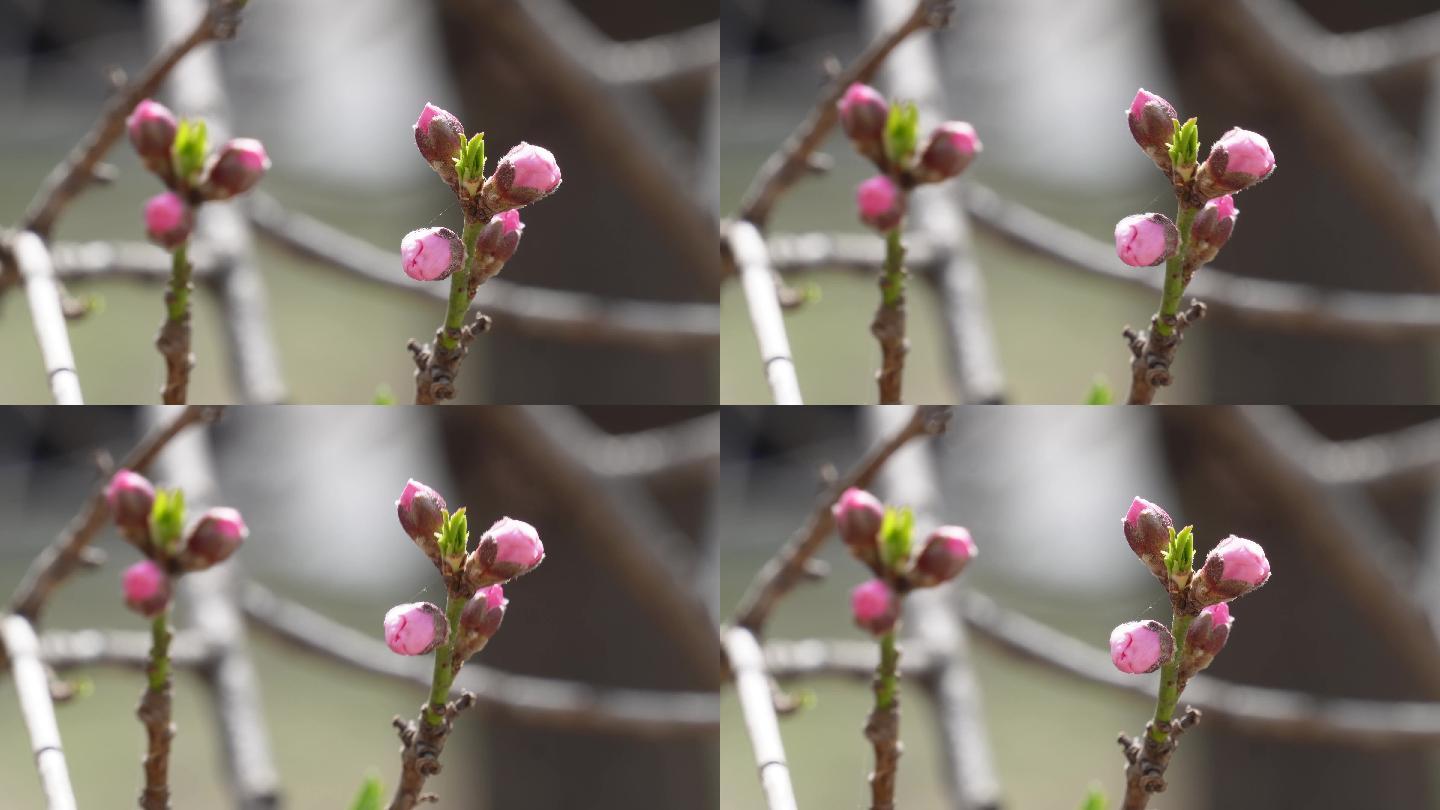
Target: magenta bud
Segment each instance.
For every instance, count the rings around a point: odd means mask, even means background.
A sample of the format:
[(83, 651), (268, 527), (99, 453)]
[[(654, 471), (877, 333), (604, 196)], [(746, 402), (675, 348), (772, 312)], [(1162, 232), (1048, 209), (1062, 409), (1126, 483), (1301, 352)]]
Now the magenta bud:
[(1169, 145), (1174, 137), (1174, 122), (1179, 119), (1175, 108), (1165, 99), (1142, 88), (1137, 91), (1127, 112), (1127, 122), (1132, 136), (1145, 153), (1162, 168), (1170, 167)]
[(414, 126), (415, 141), (420, 154), (447, 183), (455, 183), (457, 176), (454, 159), (459, 153), (466, 140), (462, 124), (453, 114), (428, 102), (424, 107)]
[(231, 507), (217, 507), (207, 510), (191, 528), (183, 543), (178, 560), (179, 567), (186, 571), (204, 570), (229, 558), (240, 546), (248, 536), (248, 530), (239, 512)]
[(476, 547), (466, 559), (464, 571), (469, 584), (478, 589), (505, 582), (527, 573), (537, 567), (544, 559), (544, 549), (537, 531), (530, 523), (503, 516), (482, 535)]
[(434, 489), (414, 479), (409, 479), (396, 503), (397, 515), (403, 530), (427, 556), (439, 566), (441, 558), (437, 536), (442, 527), (444, 518), (442, 513), (446, 510), (446, 501)]
[(407, 276), (420, 281), (432, 281), (443, 280), (460, 269), (464, 258), (464, 245), (460, 237), (446, 227), (431, 227), (411, 231), (402, 240), (401, 249), (402, 267)]
[(894, 629), (899, 618), (900, 608), (900, 600), (888, 585), (883, 580), (873, 579), (858, 586), (852, 591), (851, 600), (852, 613), (857, 626), (874, 636), (884, 635)]
[(485, 181), (482, 192), (485, 203), (494, 211), (521, 207), (542, 199), (555, 191), (562, 182), (561, 171), (552, 153), (543, 147), (521, 142), (515, 146), (499, 161), (493, 174)]
[(178, 125), (174, 114), (165, 106), (150, 99), (145, 99), (138, 103), (127, 120), (127, 129), (131, 143), (139, 156), (145, 161), (147, 166), (168, 165)]
[(1169, 544), (1173, 521), (1166, 511), (1157, 505), (1136, 496), (1132, 502), (1123, 521), (1124, 534), (1128, 544), (1137, 557), (1163, 581), (1169, 580), (1163, 556)]
[(1128, 215), (1115, 226), (1115, 241), (1117, 255), (1125, 264), (1136, 267), (1155, 266), (1174, 256), (1178, 248), (1180, 239), (1178, 228), (1167, 216), (1157, 213)]
[(502, 265), (510, 259), (517, 250), (524, 228), (518, 209), (511, 209), (495, 214), (481, 231), (476, 242), (476, 252), (492, 266)]
[(1267, 139), (1257, 133), (1238, 128), (1232, 128), (1213, 144), (1206, 160), (1199, 168), (1196, 178), (1196, 187), (1207, 199), (1241, 191), (1262, 181), (1273, 173), (1276, 163)]
[(976, 555), (978, 550), (968, 530), (958, 526), (942, 526), (931, 532), (915, 561), (910, 577), (910, 582), (917, 587), (927, 587), (940, 584), (956, 577)]
[(1219, 543), (1208, 555), (1192, 587), (1192, 596), (1198, 604), (1209, 605), (1234, 599), (1264, 585), (1269, 579), (1271, 572), (1270, 565), (1261, 546), (1250, 540), (1231, 535)]
[(952, 178), (962, 173), (982, 150), (982, 144), (973, 126), (966, 122), (950, 121), (942, 124), (935, 129), (922, 149), (916, 173), (920, 182), (937, 182)]
[(173, 192), (166, 191), (151, 198), (145, 203), (143, 213), (147, 234), (152, 241), (171, 251), (188, 240), (194, 227), (194, 216), (193, 211), (183, 198)]
[(133, 531), (148, 531), (148, 523), (155, 496), (155, 490), (150, 481), (143, 476), (128, 469), (120, 469), (113, 476), (105, 491), (106, 502), (117, 525), (123, 529)]
[(1230, 238), (1239, 213), (1232, 196), (1227, 194), (1210, 200), (1204, 205), (1193, 221), (1191, 234), (1192, 252), (1202, 264), (1211, 260)]
[(898, 227), (906, 212), (906, 202), (904, 194), (892, 179), (884, 175), (878, 175), (863, 182), (857, 187), (856, 200), (860, 220), (868, 226), (883, 233), (891, 231)]
[(1184, 651), (1188, 673), (1192, 674), (1206, 667), (1225, 645), (1233, 622), (1228, 605), (1222, 602), (1206, 607), (1192, 623), (1186, 634)]
[(501, 585), (497, 584), (478, 590), (463, 608), (460, 621), (463, 629), (467, 634), (480, 638), (487, 639), (495, 635), (502, 623), (508, 603)]
[(884, 506), (874, 495), (864, 490), (852, 487), (844, 491), (831, 510), (839, 536), (854, 556), (867, 566), (874, 568), (879, 565), (879, 533), (884, 517)]
[(883, 133), (889, 114), (889, 106), (882, 94), (873, 87), (859, 82), (851, 84), (837, 104), (838, 116), (842, 129), (855, 144), (861, 154), (873, 158), (882, 154)]
[(1157, 620), (1127, 622), (1118, 626), (1111, 632), (1110, 645), (1112, 662), (1120, 671), (1131, 674), (1141, 674), (1153, 672), (1170, 662), (1174, 654), (1174, 639), (1169, 630)]
[(153, 618), (164, 612), (171, 598), (171, 586), (169, 577), (159, 564), (151, 560), (147, 559), (133, 564), (124, 571), (122, 577), (122, 591), (126, 605), (132, 610), (147, 618)]
[(225, 143), (210, 162), (200, 192), (207, 200), (225, 200), (243, 193), (254, 187), (270, 167), (271, 163), (261, 142), (251, 138), (236, 138)]
[(448, 621), (442, 609), (428, 601), (396, 605), (388, 611), (383, 621), (385, 640), (391, 650), (401, 655), (414, 656), (429, 653), (447, 641), (449, 633)]

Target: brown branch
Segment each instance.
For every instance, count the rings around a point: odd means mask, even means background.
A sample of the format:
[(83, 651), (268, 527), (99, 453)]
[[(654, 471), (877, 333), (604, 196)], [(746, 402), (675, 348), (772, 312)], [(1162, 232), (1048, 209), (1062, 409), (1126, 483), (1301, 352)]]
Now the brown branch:
[[(80, 511), (69, 523), (63, 533), (35, 559), (11, 599), (9, 606), (10, 611), (36, 622), (46, 602), (54, 590), (83, 564), (87, 546), (105, 524), (109, 514), (103, 490), (109, 481), (95, 483)], [(148, 468), (168, 443), (189, 426), (217, 421), (221, 409), (192, 406), (181, 411), (166, 423), (149, 432), (120, 463), (119, 467), (142, 472)]]
[(571, 456), (599, 478), (655, 478), (691, 474), (713, 475), (718, 470), (719, 458), (720, 413), (716, 411), (660, 427), (621, 434), (610, 434), (600, 429), (583, 414), (573, 409), (548, 408), (543, 411), (543, 426), (554, 441), (568, 448)]
[[(882, 707), (881, 702), (886, 689), (885, 683), (886, 677), (896, 677), (892, 669), (887, 676), (877, 669), (871, 686), (876, 702), (868, 716), (864, 731), (865, 738), (871, 742), (875, 764), (869, 779), (871, 790), (871, 810), (896, 810), (895, 788), (898, 777), (898, 766), (903, 747), (899, 737), (900, 710), (901, 698), (897, 687), (888, 704)], [(886, 660), (882, 654), (882, 667)]]
[(1163, 792), (1167, 786), (1165, 776), (1180, 737), (1200, 720), (1200, 712), (1193, 708), (1187, 708), (1180, 717), (1169, 722), (1164, 742), (1157, 742), (1148, 732), (1155, 725), (1153, 720), (1147, 724), (1147, 732), (1142, 739), (1136, 739), (1122, 733), (1117, 738), (1127, 762), (1125, 771), (1126, 789), (1120, 810), (1146, 810), (1153, 794)]
[(743, 220), (734, 220), (723, 226), (722, 233), (723, 256), (739, 276), (759, 349), (765, 375), (774, 403), (781, 405), (803, 405), (796, 371), (776, 287), (777, 282), (759, 228), (753, 223)]
[(767, 159), (752, 181), (742, 200), (737, 218), (763, 228), (780, 196), (795, 182), (811, 171), (811, 157), (838, 120), (836, 105), (849, 85), (856, 82), (868, 82), (891, 51), (911, 34), (945, 25), (953, 3), (948, 0), (917, 0), (909, 16), (898, 26), (872, 43), (849, 67), (837, 75), (825, 86), (808, 115), (786, 139), (780, 148)]
[(30, 622), (25, 617), (12, 615), (0, 618), (0, 640), (9, 654), (10, 667), (19, 699), (22, 716), (29, 734), (30, 745), (48, 810), (75, 810), (76, 804), (53, 706), (47, 673), (39, 655), (39, 645)]
[(1367, 78), (1440, 59), (1440, 12), (1429, 12), (1397, 23), (1346, 33), (1332, 33), (1322, 27), (1304, 11), (1288, 0), (1247, 0), (1246, 5), (1271, 36), (1317, 73), (1328, 78)]
[[(157, 638), (146, 669), (147, 685), (136, 713), (146, 731), (147, 747), (143, 762), (144, 786), (139, 801), (141, 810), (170, 810), (170, 794), (168, 778), (171, 744), (175, 735), (175, 727), (172, 721), (172, 678), (168, 661), (168, 643), (173, 634), (167, 625), (162, 636)], [(168, 624), (168, 609), (164, 621)]]
[(402, 771), (389, 810), (410, 810), (419, 804), (439, 800), (435, 795), (423, 793), (425, 781), (441, 770), (440, 757), (456, 717), (475, 703), (474, 695), (463, 691), (458, 698), (446, 703), (442, 713), (443, 721), (436, 726), (424, 721), (425, 712), (431, 708), (428, 703), (422, 704), (419, 719), (406, 722), (395, 716), (392, 722), (402, 742)]
[(1433, 472), (1440, 466), (1440, 420), (1427, 421), (1388, 432), (1347, 440), (1327, 440), (1287, 408), (1244, 409), (1245, 415), (1260, 434), (1266, 436), (1268, 445), (1326, 486), (1374, 485)]
[(610, 85), (661, 85), (702, 78), (719, 70), (720, 34), (718, 21), (700, 24), (688, 29), (660, 34), (646, 38), (619, 42), (612, 40), (600, 31), (575, 7), (557, 0), (527, 0), (528, 11), (545, 29), (556, 47), (569, 54), (600, 81)]
[[(642, 347), (658, 351), (685, 351), (718, 347), (719, 309), (712, 304), (634, 301), (515, 284), (500, 278), (492, 278), (479, 288), (472, 310), (483, 307), (499, 328), (530, 336), (550, 339), (605, 342)], [(377, 247), (346, 232), (283, 205), (270, 195), (256, 192), (247, 201), (249, 217), (259, 231), (289, 250), (327, 266), (431, 301), (449, 298), (443, 285), (408, 283), (402, 276), (398, 254)]]
[[(902, 387), (905, 358), (909, 350), (909, 342), (906, 336), (906, 309), (903, 291), (895, 302), (887, 304), (883, 301), (878, 305), (869, 329), (879, 344), (881, 352), (881, 364), (876, 376), (878, 399), (881, 405), (902, 403)], [(882, 290), (887, 282), (882, 277), (880, 283)]]
[(1170, 330), (1169, 334), (1162, 334), (1157, 328), (1161, 318), (1159, 312), (1152, 317), (1149, 329), (1138, 332), (1129, 326), (1124, 327), (1122, 335), (1131, 354), (1132, 377), (1126, 404), (1151, 404), (1159, 389), (1172, 383), (1171, 368), (1186, 331), (1205, 316), (1207, 307), (1202, 303), (1192, 300), (1188, 307), (1173, 318), (1165, 318)]
[(63, 297), (56, 281), (50, 255), (40, 235), (30, 230), (23, 230), (13, 236), (4, 252), (9, 254), (19, 276), (24, 284), (33, 327), (55, 404), (83, 404), (83, 397), (62, 303)]
[[(713, 692), (664, 692), (617, 688), (602, 688), (580, 683), (504, 673), (472, 661), (459, 674), (450, 695), (457, 698), (464, 690), (474, 694), (478, 707), (493, 715), (512, 718), (532, 724), (584, 731), (624, 733), (657, 738), (713, 734), (719, 725), (718, 700)], [(256, 583), (249, 583), (242, 588), (242, 607), (246, 617), (260, 629), (304, 652), (329, 659), (349, 668), (408, 684), (430, 686), (432, 676), (428, 662), (395, 656), (381, 640), (334, 621), (302, 605), (282, 599)]]
[(47, 237), (63, 208), (90, 183), (100, 160), (123, 132), (127, 116), (140, 101), (156, 94), (169, 73), (188, 53), (204, 43), (229, 39), (235, 35), (245, 0), (215, 0), (189, 31), (162, 50), (137, 78), (115, 93), (106, 104), (98, 121), (71, 151), (65, 160), (51, 171), (29, 205), (23, 219), (24, 227)]
[[(195, 357), (191, 350), (192, 326), (192, 309), (189, 296), (193, 289), (191, 278), (193, 268), (183, 255), (175, 258), (181, 263), (165, 294), (166, 318), (159, 329), (155, 342), (156, 347), (164, 359), (166, 368), (166, 379), (161, 391), (162, 402), (168, 405), (185, 404), (187, 400), (190, 375), (195, 363)], [(184, 296), (185, 305), (177, 318), (171, 310), (179, 296)]]
[(831, 507), (847, 488), (868, 486), (892, 455), (915, 437), (938, 435), (945, 430), (951, 413), (949, 407), (921, 406), (913, 411), (904, 425), (875, 446), (845, 475), (829, 486), (818, 496), (806, 521), (756, 575), (739, 604), (732, 623), (759, 635), (771, 612), (782, 598), (803, 578), (805, 566), (827, 539), (834, 525)]
[(759, 777), (768, 810), (798, 810), (775, 708), (771, 684), (765, 669), (764, 656), (753, 632), (742, 625), (722, 630), (721, 637), (730, 670), (734, 675), (737, 697), (740, 703), (746, 729), (754, 754)]

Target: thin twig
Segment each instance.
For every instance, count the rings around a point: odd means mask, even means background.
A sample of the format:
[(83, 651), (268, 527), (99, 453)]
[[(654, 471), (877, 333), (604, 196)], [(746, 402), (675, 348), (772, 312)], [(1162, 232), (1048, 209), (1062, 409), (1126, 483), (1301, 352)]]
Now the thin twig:
[(935, 406), (922, 406), (913, 411), (904, 425), (870, 450), (848, 473), (829, 486), (818, 496), (806, 521), (776, 554), (757, 573), (739, 604), (732, 623), (759, 634), (774, 607), (803, 577), (806, 564), (828, 537), (834, 525), (831, 507), (845, 490), (851, 487), (866, 487), (895, 452), (916, 437), (938, 435), (946, 429), (950, 415), (950, 408)]
[[(53, 591), (83, 564), (86, 547), (105, 524), (109, 514), (104, 493), (106, 480), (95, 484), (80, 511), (69, 523), (63, 533), (35, 559), (10, 601), (10, 611), (36, 622), (46, 602)], [(165, 424), (149, 432), (120, 462), (120, 467), (141, 472), (147, 469), (168, 443), (189, 426), (217, 421), (221, 411), (217, 408), (190, 406), (179, 412)]]
[(694, 474), (711, 475), (717, 471), (719, 460), (720, 413), (716, 411), (660, 427), (620, 434), (611, 434), (602, 430), (576, 409), (547, 408), (543, 426), (555, 441), (569, 449), (572, 456), (587, 467), (593, 475), (604, 478), (664, 478)]
[[(829, 677), (866, 681), (873, 678), (878, 661), (877, 645), (867, 642), (811, 639), (799, 640), (771, 640), (765, 641), (764, 650), (767, 672), (780, 681)], [(945, 657), (944, 653), (929, 649), (922, 640), (917, 639), (908, 645), (899, 665), (900, 676), (924, 681), (932, 678)]]
[(723, 227), (723, 243), (726, 256), (740, 279), (759, 348), (764, 372), (774, 403), (781, 405), (803, 405), (794, 362), (776, 288), (776, 281), (759, 228), (753, 223), (743, 220), (734, 220)]
[(529, 0), (526, 5), (536, 20), (544, 26), (557, 47), (568, 53), (602, 82), (611, 85), (661, 85), (701, 79), (718, 70), (720, 55), (720, 34), (718, 21), (700, 24), (691, 28), (623, 42), (614, 41), (600, 31), (576, 8), (559, 0)]
[(1247, 0), (1246, 5), (1274, 38), (1317, 73), (1328, 78), (1358, 78), (1393, 72), (1440, 59), (1440, 12), (1425, 13), (1397, 23), (1344, 33), (1332, 33), (1321, 26), (1291, 0)]
[[(94, 667), (114, 667), (142, 672), (147, 665), (152, 638), (150, 634), (138, 631), (88, 629), (71, 631), (47, 631), (39, 639), (41, 657), (46, 665), (58, 671)], [(176, 633), (171, 643), (170, 654), (172, 666), (185, 669), (197, 669), (210, 666), (215, 658), (213, 646), (199, 631), (181, 630)]]
[(48, 810), (75, 810), (76, 804), (54, 711), (47, 673), (39, 655), (39, 645), (31, 624), (25, 617), (11, 615), (0, 618), (0, 639), (6, 648), (23, 718), (29, 733), (31, 749)]
[(762, 652), (753, 632), (742, 625), (722, 630), (722, 641), (735, 682), (737, 697), (740, 703), (749, 740), (753, 749), (760, 781), (768, 810), (798, 810), (774, 705), (774, 699)]
[(147, 742), (146, 752), (143, 762), (144, 786), (140, 796), (139, 805), (142, 810), (170, 810), (169, 764), (171, 745), (176, 732), (172, 719), (172, 688), (173, 682), (168, 656), (168, 645), (173, 633), (169, 625), (169, 607), (152, 621), (154, 628), (150, 656), (146, 669), (147, 685), (136, 713), (145, 729)]
[(24, 284), (33, 327), (55, 404), (70, 405), (84, 404), (80, 382), (65, 320), (61, 291), (56, 282), (50, 255), (42, 239), (35, 231), (22, 230), (9, 242), (8, 251)]

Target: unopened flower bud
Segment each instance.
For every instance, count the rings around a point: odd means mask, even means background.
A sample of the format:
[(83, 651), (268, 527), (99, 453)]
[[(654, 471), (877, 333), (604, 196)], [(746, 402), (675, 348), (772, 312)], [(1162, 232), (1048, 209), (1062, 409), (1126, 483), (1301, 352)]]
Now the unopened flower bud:
[(1191, 253), (1201, 264), (1211, 261), (1231, 236), (1238, 214), (1232, 195), (1227, 194), (1208, 201), (1194, 219), (1191, 232)]
[(128, 469), (120, 469), (113, 476), (105, 491), (105, 497), (112, 516), (117, 526), (128, 532), (138, 531), (147, 533), (150, 515), (155, 497), (155, 490), (150, 481), (143, 476)]
[(251, 138), (236, 138), (225, 143), (210, 162), (200, 192), (207, 200), (225, 200), (243, 193), (254, 187), (270, 167), (271, 163), (261, 142)]
[(1227, 604), (1222, 602), (1204, 608), (1186, 632), (1184, 649), (1185, 673), (1187, 678), (1207, 667), (1226, 643), (1233, 621)]
[(1117, 256), (1126, 264), (1137, 267), (1158, 265), (1176, 254), (1180, 240), (1178, 228), (1168, 217), (1159, 213), (1134, 214), (1124, 218), (1115, 226), (1115, 240)]
[(864, 156), (874, 159), (883, 154), (883, 135), (890, 108), (883, 95), (873, 87), (857, 82), (849, 86), (837, 105), (840, 124), (845, 133), (854, 143), (858, 152)]
[(448, 621), (442, 609), (428, 601), (396, 605), (387, 612), (383, 624), (386, 643), (392, 651), (402, 655), (414, 656), (429, 653), (447, 641), (449, 633)]
[(239, 512), (231, 507), (217, 507), (207, 510), (190, 530), (183, 543), (178, 560), (181, 569), (187, 571), (204, 570), (229, 558), (240, 546), (248, 536), (248, 530)]
[(900, 600), (883, 580), (873, 579), (856, 587), (851, 593), (851, 606), (855, 624), (872, 635), (881, 636), (893, 630), (899, 618), (900, 608)]
[(537, 201), (554, 192), (562, 182), (561, 171), (552, 153), (543, 147), (521, 142), (515, 146), (499, 161), (493, 174), (485, 181), (482, 192), (483, 198), (491, 210), (497, 211), (521, 207)]
[(952, 178), (962, 173), (982, 150), (982, 144), (973, 126), (967, 122), (949, 121), (938, 126), (922, 148), (919, 162), (916, 168), (916, 177), (922, 182), (937, 182)]
[(1169, 145), (1174, 136), (1174, 122), (1179, 118), (1175, 108), (1165, 99), (1142, 88), (1137, 92), (1127, 113), (1127, 122), (1132, 136), (1145, 153), (1162, 169), (1170, 167)]
[(1201, 605), (1209, 605), (1234, 599), (1264, 585), (1269, 579), (1271, 572), (1270, 565), (1261, 546), (1250, 540), (1232, 535), (1221, 541), (1208, 555), (1192, 587), (1193, 598)]
[(171, 588), (170, 579), (161, 566), (152, 560), (146, 559), (133, 564), (124, 571), (122, 577), (122, 589), (125, 603), (128, 607), (146, 618), (153, 618), (164, 612), (171, 598)]
[(172, 250), (188, 240), (194, 227), (194, 214), (189, 205), (178, 195), (173, 192), (167, 191), (150, 198), (145, 204), (143, 213), (147, 234), (152, 241), (167, 249)]
[(443, 525), (443, 513), (446, 508), (446, 502), (433, 488), (410, 478), (396, 503), (397, 515), (402, 528), (412, 540), (431, 560), (440, 566), (441, 556), (437, 536)]
[(468, 583), (477, 589), (505, 582), (531, 571), (544, 560), (544, 549), (536, 529), (526, 522), (503, 516), (482, 535), (476, 547), (465, 561), (465, 575)]
[(879, 533), (884, 517), (884, 506), (874, 495), (864, 490), (852, 487), (844, 491), (831, 510), (840, 538), (855, 557), (873, 570), (879, 563)]
[(477, 590), (463, 608), (460, 618), (460, 631), (456, 652), (462, 662), (483, 648), (498, 631), (503, 621), (508, 603), (501, 585), (497, 584)]
[(1212, 198), (1241, 191), (1264, 180), (1274, 171), (1276, 163), (1267, 139), (1257, 133), (1233, 127), (1212, 145), (1209, 155), (1198, 171), (1195, 187), (1206, 197)]
[(453, 185), (458, 178), (454, 161), (465, 141), (464, 129), (460, 121), (451, 113), (428, 102), (424, 107), (413, 128), (417, 148), (422, 156), (447, 183)]
[(1170, 541), (1170, 532), (1173, 527), (1173, 521), (1166, 511), (1154, 503), (1135, 497), (1123, 521), (1124, 534), (1128, 544), (1137, 557), (1163, 581), (1169, 579), (1163, 557)]
[(942, 526), (931, 532), (915, 561), (910, 576), (911, 583), (918, 587), (927, 587), (940, 584), (956, 577), (976, 555), (978, 550), (968, 530), (958, 526)]
[(1140, 674), (1153, 672), (1169, 662), (1174, 654), (1174, 639), (1169, 630), (1157, 620), (1127, 622), (1118, 626), (1112, 632), (1109, 640), (1112, 661), (1119, 671), (1131, 674)]
[(906, 202), (904, 194), (890, 177), (883, 175), (878, 175), (861, 183), (857, 188), (856, 200), (860, 219), (863, 223), (882, 233), (888, 232), (898, 227), (906, 212)]
[(494, 215), (481, 231), (477, 239), (476, 246), (477, 255), (488, 265), (497, 267), (508, 261), (517, 250), (524, 228), (518, 209), (510, 209)]
[(166, 167), (170, 163), (172, 145), (175, 139), (178, 125), (174, 114), (165, 106), (150, 99), (144, 99), (136, 106), (127, 120), (127, 129), (130, 140), (136, 152), (152, 171)]
[(411, 231), (402, 239), (401, 250), (402, 266), (406, 275), (420, 281), (432, 281), (443, 280), (460, 269), (464, 259), (464, 245), (460, 237), (446, 227), (431, 227)]

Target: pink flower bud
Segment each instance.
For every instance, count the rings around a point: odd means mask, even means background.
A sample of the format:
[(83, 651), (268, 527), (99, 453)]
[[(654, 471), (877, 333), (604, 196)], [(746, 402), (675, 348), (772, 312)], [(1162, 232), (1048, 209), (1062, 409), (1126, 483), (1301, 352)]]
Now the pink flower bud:
[(947, 581), (957, 576), (976, 555), (978, 550), (968, 530), (958, 526), (941, 526), (930, 534), (915, 562), (909, 580), (917, 587), (933, 586)]
[(860, 561), (873, 569), (879, 564), (878, 538), (885, 511), (881, 502), (869, 492), (853, 487), (844, 491), (831, 510), (841, 540)]
[(1175, 108), (1165, 99), (1142, 88), (1137, 92), (1127, 113), (1127, 122), (1132, 136), (1144, 152), (1163, 168), (1170, 165), (1169, 144), (1174, 136), (1174, 123), (1178, 118)]
[(422, 655), (430, 652), (447, 641), (449, 633), (448, 621), (442, 609), (428, 601), (396, 605), (387, 612), (383, 622), (386, 644), (396, 653), (409, 656)]
[(531, 571), (544, 560), (544, 549), (536, 529), (529, 523), (503, 516), (485, 532), (465, 562), (465, 575), (469, 584), (477, 589), (508, 581)]
[(485, 181), (483, 193), (485, 201), (493, 211), (520, 207), (537, 201), (554, 192), (562, 182), (561, 171), (552, 153), (545, 148), (522, 142), (512, 148), (499, 162), (493, 174)]
[(1167, 580), (1168, 576), (1163, 559), (1163, 555), (1170, 542), (1170, 531), (1173, 527), (1173, 521), (1166, 511), (1157, 505), (1136, 496), (1132, 502), (1123, 521), (1124, 534), (1128, 544), (1139, 559), (1163, 581)]
[(210, 163), (200, 191), (207, 200), (225, 200), (243, 193), (254, 187), (270, 167), (271, 163), (261, 142), (251, 138), (235, 138), (223, 145)]
[(454, 161), (465, 141), (464, 129), (459, 119), (447, 111), (427, 102), (413, 127), (416, 145), (421, 155), (442, 178), (453, 184), (457, 177)]
[(1226, 643), (1233, 621), (1227, 604), (1222, 602), (1206, 607), (1192, 623), (1186, 634), (1184, 653), (1187, 676), (1192, 675), (1208, 666)]
[(1256, 133), (1238, 128), (1232, 128), (1212, 145), (1209, 155), (1198, 171), (1196, 183), (1199, 191), (1207, 197), (1212, 198), (1241, 191), (1264, 180), (1275, 170), (1276, 162), (1266, 138)]
[(1271, 572), (1270, 565), (1261, 546), (1250, 540), (1231, 535), (1219, 543), (1207, 556), (1192, 589), (1193, 598), (1200, 604), (1209, 605), (1234, 599), (1264, 585), (1269, 579)]
[(146, 559), (133, 564), (124, 571), (122, 577), (122, 591), (126, 605), (134, 611), (147, 618), (153, 618), (164, 612), (171, 598), (171, 590), (170, 579), (161, 566), (152, 560)]
[(860, 152), (868, 157), (878, 156), (881, 152), (884, 129), (889, 115), (889, 107), (883, 95), (873, 87), (857, 82), (849, 86), (837, 105), (839, 121), (846, 135), (854, 142)]
[(127, 129), (130, 140), (137, 153), (145, 160), (147, 166), (168, 164), (178, 125), (174, 114), (165, 106), (150, 99), (144, 99), (137, 105), (127, 120)]
[(982, 151), (982, 145), (973, 126), (966, 122), (950, 121), (942, 124), (936, 128), (923, 148), (917, 169), (917, 177), (923, 182), (938, 182), (957, 176), (967, 168), (977, 154)]
[(105, 497), (111, 513), (117, 525), (123, 529), (148, 531), (148, 523), (155, 496), (154, 486), (144, 476), (127, 469), (120, 469), (113, 476), (105, 491)]
[(165, 248), (172, 250), (188, 240), (194, 225), (194, 214), (188, 204), (178, 195), (173, 192), (167, 191), (150, 198), (144, 205), (144, 220), (147, 234), (151, 240)]
[(508, 603), (501, 585), (497, 584), (485, 588), (479, 589), (466, 604), (461, 615), (461, 626), (467, 633), (480, 638), (487, 639), (495, 635), (502, 623)]
[(432, 281), (443, 280), (461, 268), (464, 257), (464, 245), (460, 237), (448, 228), (432, 227), (411, 231), (402, 239), (401, 250), (402, 266), (406, 275), (419, 281)]
[(1230, 238), (1238, 213), (1232, 196), (1227, 194), (1210, 200), (1206, 203), (1193, 221), (1191, 235), (1193, 254), (1203, 263), (1210, 261)]
[(441, 557), (436, 535), (441, 530), (443, 522), (442, 512), (446, 509), (446, 502), (435, 490), (413, 479), (409, 479), (396, 503), (397, 515), (400, 523), (405, 532), (430, 559), (439, 565)]
[(517, 250), (524, 228), (518, 209), (509, 209), (493, 216), (479, 234), (476, 244), (477, 253), (494, 266), (502, 265), (510, 259)]
[(1158, 265), (1174, 255), (1179, 245), (1179, 230), (1168, 217), (1159, 213), (1128, 215), (1115, 226), (1115, 240), (1117, 256), (1126, 264), (1137, 267)]
[(216, 507), (206, 511), (190, 530), (183, 543), (179, 558), (179, 564), (182, 570), (189, 571), (203, 570), (227, 559), (236, 551), (248, 536), (248, 530), (239, 512), (231, 507)]
[(857, 189), (856, 200), (861, 222), (883, 233), (890, 231), (898, 227), (906, 212), (906, 197), (892, 179), (884, 175), (878, 175), (861, 183)]
[(875, 636), (883, 635), (893, 630), (899, 618), (900, 600), (883, 580), (873, 579), (856, 587), (851, 593), (851, 605), (855, 623), (862, 629)]
[(1118, 626), (1110, 633), (1110, 647), (1112, 660), (1118, 670), (1131, 674), (1141, 674), (1155, 671), (1170, 661), (1174, 653), (1174, 640), (1169, 630), (1159, 622), (1152, 620), (1126, 622)]

